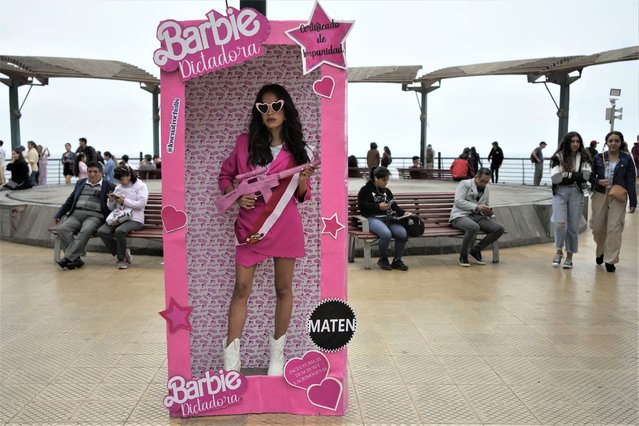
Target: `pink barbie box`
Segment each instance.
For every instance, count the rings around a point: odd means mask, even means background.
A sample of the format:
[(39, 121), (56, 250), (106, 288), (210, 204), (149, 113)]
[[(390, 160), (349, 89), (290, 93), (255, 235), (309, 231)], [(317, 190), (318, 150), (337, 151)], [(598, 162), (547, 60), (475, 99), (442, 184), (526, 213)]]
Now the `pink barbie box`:
[[(347, 80), (343, 41), (352, 23), (331, 21), (316, 2), (310, 21), (270, 21), (253, 9), (209, 11), (201, 21), (161, 21), (157, 34), (161, 46), (153, 56), (161, 71), (161, 138), (166, 309), (161, 314), (167, 321), (168, 371), (167, 395), (163, 404), (177, 417), (279, 412), (307, 415), (343, 415), (348, 405), (346, 347), (331, 349), (317, 347), (307, 330), (311, 313), (324, 300), (347, 300), (347, 273), (346, 96)], [(302, 220), (306, 256), (296, 260), (293, 282), (294, 305), (284, 352), (287, 362), (283, 376), (266, 376), (269, 359), (268, 332), (273, 330), (275, 299), (272, 257), (257, 265), (241, 342), (241, 371), (223, 371), (223, 341), (227, 333), (227, 315), (235, 281), (235, 223), (239, 209), (236, 203), (221, 214), (215, 203), (222, 195), (217, 182), (223, 161), (231, 155), (240, 134), (247, 133), (255, 96), (262, 85), (276, 83), (288, 90), (299, 112), (305, 141), (321, 165), (309, 179), (311, 199), (297, 205)]]

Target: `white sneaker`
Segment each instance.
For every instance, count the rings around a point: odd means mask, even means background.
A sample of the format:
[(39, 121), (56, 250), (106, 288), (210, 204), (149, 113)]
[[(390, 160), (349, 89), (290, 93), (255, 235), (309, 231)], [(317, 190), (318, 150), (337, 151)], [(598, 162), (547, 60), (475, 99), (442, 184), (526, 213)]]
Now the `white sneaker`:
[(125, 251), (125, 259), (126, 263), (131, 264), (132, 264), (132, 259), (133, 259), (129, 248), (128, 247)]
[(122, 260), (117, 262), (117, 268), (120, 269), (127, 269), (128, 267), (128, 265), (126, 261)]

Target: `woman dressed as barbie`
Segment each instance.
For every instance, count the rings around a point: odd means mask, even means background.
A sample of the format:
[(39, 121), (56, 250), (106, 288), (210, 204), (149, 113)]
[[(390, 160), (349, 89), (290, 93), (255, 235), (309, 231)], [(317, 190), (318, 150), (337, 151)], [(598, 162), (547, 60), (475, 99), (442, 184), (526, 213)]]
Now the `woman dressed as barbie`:
[[(240, 342), (247, 315), (247, 305), (257, 265), (265, 259), (273, 257), (274, 261), (274, 281), (276, 297), (274, 328), (269, 334), (269, 346), (270, 354), (268, 375), (283, 375), (284, 359), (283, 352), (293, 305), (292, 285), (296, 258), (305, 257), (303, 225), (296, 205), (311, 198), (311, 191), (308, 179), (314, 172), (314, 168), (310, 166), (298, 173), (281, 180), (267, 202), (257, 194), (242, 195), (237, 201), (240, 208), (235, 225), (236, 249), (235, 285), (229, 308), (227, 337), (223, 340), (224, 352), (224, 369), (240, 371), (241, 365)], [(248, 134), (240, 135), (230, 156), (224, 161), (218, 180), (221, 191), (226, 194), (234, 190), (233, 180), (236, 176), (250, 172), (259, 167), (267, 167), (266, 175), (275, 174), (291, 168), (309, 163), (309, 151), (304, 140), (298, 112), (289, 93), (281, 85), (271, 84), (261, 88), (257, 95), (252, 111)]]

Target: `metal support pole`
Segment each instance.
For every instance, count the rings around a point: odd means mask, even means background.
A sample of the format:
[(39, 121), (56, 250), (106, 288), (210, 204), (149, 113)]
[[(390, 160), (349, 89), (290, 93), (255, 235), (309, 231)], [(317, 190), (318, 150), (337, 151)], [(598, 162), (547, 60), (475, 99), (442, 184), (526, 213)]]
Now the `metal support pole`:
[(11, 141), (11, 145), (12, 149), (17, 147), (21, 144), (20, 137), (20, 120), (21, 114), (19, 110), (19, 103), (18, 90), (19, 84), (12, 79), (9, 86), (9, 104), (10, 123)]
[(153, 155), (160, 155), (159, 134), (159, 124), (160, 120), (159, 109), (159, 87), (156, 90), (152, 92), (152, 109), (153, 131)]
[(420, 142), (420, 155), (421, 163), (426, 167), (426, 162), (427, 128), (427, 92), (422, 90), (421, 95), (421, 106), (420, 119), (421, 123)]
[(266, 0), (240, 0), (240, 9), (245, 8), (252, 8), (256, 10), (263, 15), (266, 16), (266, 10), (267, 6), (266, 4)]
[(568, 132), (569, 118), (570, 96), (570, 88), (569, 84), (572, 82), (568, 79), (564, 79), (561, 83), (558, 83), (560, 87), (560, 91), (559, 110), (557, 114), (559, 118), (558, 135), (558, 145), (563, 138)]
[(421, 93), (420, 112), (420, 123), (421, 127), (420, 132), (420, 158), (423, 165), (426, 165), (427, 128), (428, 123), (427, 120), (427, 94), (439, 88), (441, 86), (427, 86), (423, 83), (419, 86), (409, 86), (406, 84), (402, 84), (402, 91), (412, 91)]
[(612, 98), (610, 100), (611, 105), (610, 124), (610, 132), (614, 131), (614, 127), (616, 107), (616, 99)]

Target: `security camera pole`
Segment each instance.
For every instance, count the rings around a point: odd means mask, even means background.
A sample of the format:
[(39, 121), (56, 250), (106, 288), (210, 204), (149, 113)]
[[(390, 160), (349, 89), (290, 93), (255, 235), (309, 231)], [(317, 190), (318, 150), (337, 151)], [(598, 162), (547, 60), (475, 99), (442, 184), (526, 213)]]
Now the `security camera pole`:
[[(610, 131), (614, 131), (614, 123), (615, 119), (621, 120), (622, 118), (623, 107), (616, 110), (616, 102), (618, 97), (620, 97), (621, 89), (610, 89), (610, 94), (611, 98), (610, 99), (611, 107), (606, 109), (606, 114), (605, 118), (610, 122)], [(620, 113), (619, 116), (615, 115), (616, 113)]]

